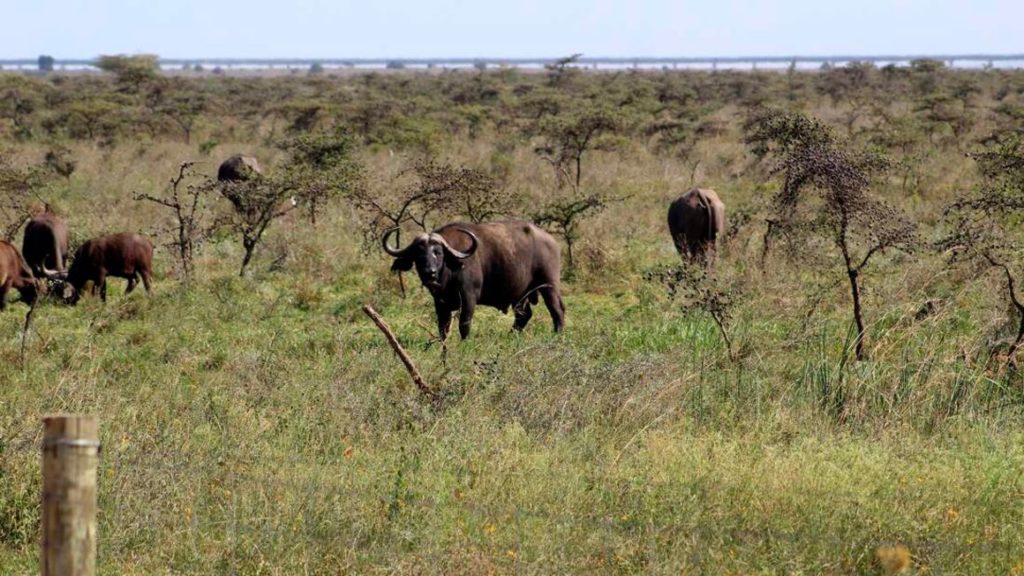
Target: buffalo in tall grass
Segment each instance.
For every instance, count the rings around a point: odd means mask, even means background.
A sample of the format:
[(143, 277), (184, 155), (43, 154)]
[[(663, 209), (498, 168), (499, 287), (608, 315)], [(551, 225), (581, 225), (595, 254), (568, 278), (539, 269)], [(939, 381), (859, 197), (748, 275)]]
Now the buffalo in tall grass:
[(132, 291), (140, 278), (147, 292), (151, 291), (152, 275), (153, 243), (140, 234), (121, 233), (103, 236), (86, 241), (76, 252), (74, 260), (68, 274), (68, 282), (72, 291), (67, 301), (72, 304), (77, 303), (86, 285), (91, 281), (94, 295), (98, 290), (101, 300), (106, 301), (106, 281), (108, 276), (124, 278), (128, 280), (126, 295)]
[(31, 306), (35, 303), (39, 292), (39, 284), (21, 254), (14, 245), (9, 242), (0, 240), (0, 310), (4, 310), (6, 306), (6, 297), (11, 288), (16, 289), (20, 294), (23, 302)]
[(668, 227), (677, 251), (706, 263), (712, 262), (716, 255), (719, 236), (725, 233), (726, 226), (725, 213), (725, 206), (715, 191), (710, 189), (694, 188), (679, 197), (671, 203), (668, 213)]
[(23, 237), (22, 253), (27, 264), (37, 278), (48, 278), (53, 279), (63, 276), (66, 272), (65, 266), (69, 248), (67, 225), (63, 219), (47, 210), (31, 219), (26, 225)]
[(468, 337), (476, 305), (492, 306), (505, 313), (511, 308), (515, 315), (514, 329), (524, 330), (532, 315), (531, 305), (538, 304), (538, 294), (543, 298), (557, 332), (563, 328), (565, 309), (560, 292), (561, 258), (559, 245), (548, 233), (526, 221), (502, 221), (482, 224), (450, 223), (430, 233), (419, 234), (406, 248), (392, 248), (387, 241), (398, 229), (391, 229), (384, 236), (382, 242), (385, 251), (395, 259), (392, 271), (409, 271), (415, 266), (422, 283), (433, 295), (441, 339), (446, 338), (453, 312), (460, 312), (459, 331), (463, 339)]

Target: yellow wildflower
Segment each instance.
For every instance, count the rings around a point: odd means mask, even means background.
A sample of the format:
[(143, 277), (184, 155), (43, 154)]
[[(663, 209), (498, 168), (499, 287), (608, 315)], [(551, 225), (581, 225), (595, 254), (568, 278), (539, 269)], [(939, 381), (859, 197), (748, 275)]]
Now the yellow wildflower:
[(909, 570), (911, 563), (911, 554), (909, 550), (905, 545), (880, 546), (876, 551), (876, 556), (879, 564), (885, 574), (892, 575), (904, 573)]

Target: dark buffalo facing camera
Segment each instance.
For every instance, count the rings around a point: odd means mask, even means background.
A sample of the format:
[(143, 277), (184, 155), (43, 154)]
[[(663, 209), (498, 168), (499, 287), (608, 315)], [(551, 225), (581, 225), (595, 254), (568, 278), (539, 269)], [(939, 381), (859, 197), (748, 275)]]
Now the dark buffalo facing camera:
[(14, 245), (9, 242), (0, 240), (0, 310), (4, 310), (6, 306), (6, 297), (11, 288), (17, 289), (21, 296), (22, 301), (31, 306), (36, 302), (40, 290), (39, 283), (32, 273), (21, 254)]
[(538, 295), (543, 298), (557, 332), (563, 328), (565, 311), (560, 292), (561, 255), (557, 242), (547, 233), (527, 221), (507, 221), (481, 224), (453, 223), (420, 235), (403, 249), (390, 247), (387, 242), (396, 229), (387, 232), (382, 240), (385, 251), (395, 258), (392, 270), (407, 271), (415, 267), (423, 284), (433, 295), (441, 339), (447, 336), (453, 312), (460, 312), (459, 331), (462, 338), (468, 338), (475, 308), (479, 305), (494, 307), (505, 313), (511, 308), (515, 315), (514, 329), (519, 330), (525, 328), (532, 315), (531, 305), (538, 304)]
[(91, 281), (93, 294), (98, 290), (102, 300), (106, 302), (106, 279), (110, 276), (128, 279), (126, 294), (132, 291), (140, 278), (147, 292), (151, 290), (152, 272), (153, 244), (146, 238), (138, 234), (124, 233), (103, 236), (86, 241), (76, 252), (74, 260), (68, 273), (67, 281), (72, 291), (68, 299), (72, 305), (78, 301), (85, 286)]

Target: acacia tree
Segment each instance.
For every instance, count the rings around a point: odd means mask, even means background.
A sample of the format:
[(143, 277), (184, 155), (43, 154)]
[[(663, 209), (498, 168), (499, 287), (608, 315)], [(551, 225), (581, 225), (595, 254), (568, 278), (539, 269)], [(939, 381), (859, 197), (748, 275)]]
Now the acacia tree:
[(548, 115), (541, 118), (532, 129), (534, 133), (542, 138), (542, 142), (535, 148), (535, 153), (552, 165), (556, 172), (560, 187), (566, 183), (574, 183), (575, 189), (579, 191), (582, 175), (582, 163), (585, 153), (593, 149), (598, 145), (600, 136), (612, 133), (619, 129), (619, 120), (611, 110), (598, 106), (589, 106), (577, 111), (562, 115)]
[(580, 53), (576, 53), (569, 56), (558, 59), (544, 66), (548, 73), (548, 84), (552, 87), (562, 87), (579, 72), (576, 69), (576, 65), (579, 59), (584, 54)]
[(730, 360), (736, 361), (737, 356), (730, 333), (735, 304), (740, 290), (740, 284), (736, 282), (727, 282), (720, 271), (712, 271), (696, 263), (690, 262), (654, 268), (645, 272), (645, 280), (661, 282), (667, 288), (669, 296), (674, 300), (679, 299), (684, 309), (706, 311), (715, 323)]
[(37, 194), (36, 190), (46, 183), (47, 172), (39, 167), (24, 167), (16, 165), (5, 151), (0, 150), (0, 233), (3, 239), (11, 241), (25, 221), (32, 213), (33, 205), (46, 204)]
[(940, 243), (940, 247), (949, 251), (952, 263), (965, 262), (996, 270), (1005, 280), (1006, 296), (1017, 315), (1017, 333), (1008, 350), (1008, 361), (1015, 365), (1017, 352), (1024, 343), (1024, 292), (1020, 289), (1024, 276), (1024, 240), (1021, 223), (1024, 218), (1024, 132), (1017, 132), (998, 139), (981, 152), (973, 155), (985, 180), (984, 185), (973, 195), (950, 205), (944, 213), (951, 232)]
[(917, 242), (916, 227), (904, 214), (871, 195), (869, 191), (873, 177), (885, 171), (889, 165), (888, 159), (876, 153), (851, 149), (822, 124), (801, 114), (761, 109), (746, 122), (746, 141), (757, 157), (772, 156), (776, 161), (770, 173), (782, 176), (782, 186), (773, 199), (773, 224), (784, 236), (804, 242), (814, 237), (826, 240), (838, 250), (849, 284), (856, 328), (855, 354), (858, 361), (865, 358), (864, 346), (865, 326), (861, 292), (861, 277), (872, 258), (890, 248), (911, 249)]
[(533, 220), (539, 225), (553, 227), (555, 232), (565, 238), (569, 270), (575, 269), (574, 246), (580, 235), (580, 225), (585, 218), (600, 213), (611, 199), (602, 194), (586, 194), (581, 191), (583, 159), (585, 153), (598, 147), (602, 136), (613, 133), (620, 128), (620, 120), (610, 109), (600, 106), (587, 106), (570, 113), (542, 116), (531, 128), (532, 133), (541, 137), (542, 141), (533, 151), (555, 169), (557, 188), (561, 191), (567, 183), (570, 189), (568, 194), (557, 195), (532, 214)]
[(154, 111), (168, 119), (181, 130), (186, 144), (190, 144), (197, 120), (208, 110), (209, 102), (205, 95), (201, 93), (188, 91), (181, 91), (168, 95), (157, 104)]
[(841, 110), (841, 119), (848, 137), (852, 137), (859, 121), (867, 115), (878, 112), (880, 106), (875, 84), (876, 72), (874, 64), (861, 62), (851, 62), (842, 67), (830, 67), (822, 71), (816, 85), (819, 92), (829, 96), (833, 105)]
[(281, 218), (295, 208), (294, 196), (296, 192), (292, 180), (286, 176), (266, 177), (257, 174), (255, 177), (236, 181), (220, 182), (217, 186), (221, 195), (231, 203), (233, 210), (227, 224), (232, 231), (241, 237), (244, 253), (239, 276), (244, 276), (257, 247), (262, 240), (264, 234), (274, 220)]
[(412, 181), (406, 185), (389, 186), (387, 191), (361, 189), (351, 196), (356, 206), (363, 213), (368, 238), (376, 241), (385, 231), (411, 222), (424, 231), (431, 229), (434, 217), (441, 215), (447, 217), (464, 217), (477, 223), (511, 211), (514, 199), (485, 172), (477, 169), (432, 161), (426, 161), (415, 164), (412, 169), (401, 173), (399, 177), (412, 176)]
[(512, 209), (514, 200), (506, 188), (499, 186), (495, 180), (483, 170), (432, 161), (427, 161), (417, 165), (414, 169), (417, 181), (416, 190), (422, 198), (419, 206), (410, 211), (410, 219), (425, 230), (431, 228), (428, 218), (435, 213), (446, 218), (465, 218), (475, 223), (480, 223), (499, 215), (509, 213)]
[(284, 169), (287, 178), (291, 180), (292, 186), (297, 191), (297, 199), (305, 206), (309, 220), (314, 226), (325, 204), (341, 195), (350, 194), (363, 187), (363, 169), (354, 156), (355, 140), (346, 129), (338, 129), (333, 132), (304, 133), (278, 143), (278, 147), (290, 154), (290, 158)]
[(181, 269), (186, 285), (190, 285), (194, 274), (194, 252), (196, 247), (210, 237), (218, 226), (219, 222), (211, 218), (212, 210), (210, 196), (215, 184), (209, 180), (197, 181), (193, 162), (183, 162), (179, 167), (177, 175), (170, 179), (167, 191), (161, 196), (154, 196), (137, 192), (133, 194), (134, 200), (151, 202), (169, 209), (173, 216), (173, 221), (160, 233), (170, 234), (173, 238), (166, 244), (173, 249)]
[(44, 166), (51, 172), (62, 177), (67, 181), (69, 181), (78, 164), (71, 157), (71, 153), (70, 149), (62, 145), (58, 144), (51, 147), (46, 153), (44, 159)]
[(138, 55), (101, 55), (96, 63), (96, 67), (103, 71), (114, 75), (117, 83), (122, 91), (130, 93), (139, 93), (146, 84), (158, 78), (159, 67), (157, 55), (142, 54)]
[(568, 267), (571, 271), (575, 270), (574, 245), (580, 237), (580, 226), (586, 218), (597, 214), (606, 208), (610, 199), (600, 194), (594, 194), (584, 197), (574, 197), (558, 199), (550, 202), (532, 215), (533, 221), (539, 225), (554, 228), (554, 232), (562, 236), (566, 243)]
[[(417, 163), (411, 170), (402, 172), (399, 177), (412, 176), (412, 181), (405, 185), (390, 185), (384, 190), (372, 190), (366, 187), (359, 188), (351, 197), (364, 220), (364, 241), (366, 246), (371, 246), (389, 229), (398, 228), (396, 241), (400, 243), (401, 226), (411, 222), (424, 231), (429, 230), (436, 216), (463, 217), (478, 223), (512, 211), (515, 198), (483, 170), (431, 161)], [(399, 273), (399, 282), (404, 295), (404, 283)]]
[(13, 76), (4, 83), (6, 88), (0, 95), (0, 119), (6, 119), (12, 122), (15, 137), (26, 139), (32, 136), (32, 130), (31, 119), (33, 114), (40, 106), (40, 98), (35, 85), (28, 80), (17, 76)]

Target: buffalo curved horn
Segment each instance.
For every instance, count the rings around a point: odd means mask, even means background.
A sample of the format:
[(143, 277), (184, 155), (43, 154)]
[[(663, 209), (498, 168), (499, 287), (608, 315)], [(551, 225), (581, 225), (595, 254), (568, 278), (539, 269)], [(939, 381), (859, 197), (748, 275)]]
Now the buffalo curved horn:
[(448, 253), (455, 258), (461, 260), (471, 257), (477, 249), (479, 244), (479, 240), (477, 236), (468, 230), (461, 228), (457, 228), (457, 230), (467, 235), (471, 241), (471, 245), (465, 253), (452, 247), (444, 238), (438, 234), (434, 235)]
[(393, 227), (386, 231), (382, 239), (382, 246), (386, 253), (395, 258), (403, 257), (415, 243), (415, 240), (406, 247), (401, 249), (393, 248), (388, 245), (388, 241), (391, 235), (395, 233), (399, 230), (399, 227)]
[(51, 280), (55, 280), (64, 279), (66, 276), (66, 272), (62, 272), (58, 270), (51, 270), (42, 265), (41, 270), (45, 278)]

